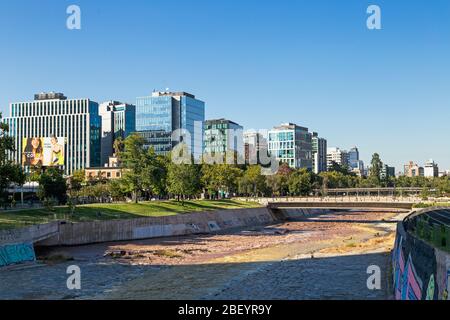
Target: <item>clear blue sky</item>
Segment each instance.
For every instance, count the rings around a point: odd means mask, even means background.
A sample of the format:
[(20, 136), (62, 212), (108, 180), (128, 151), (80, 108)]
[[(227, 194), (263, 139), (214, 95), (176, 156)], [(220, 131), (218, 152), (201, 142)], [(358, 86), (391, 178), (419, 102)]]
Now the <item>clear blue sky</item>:
[[(100, 102), (112, 99), (134, 103), (136, 97), (148, 94), (154, 89), (185, 90), (207, 102), (207, 118), (225, 117), (240, 123), (247, 128), (269, 128), (282, 122), (293, 122), (316, 131), (328, 139), (329, 145), (348, 149), (356, 144), (367, 162), (373, 152), (379, 152), (384, 161), (398, 168), (409, 159), (423, 164), (428, 158), (434, 158), (444, 169), (450, 169), (450, 0), (383, 1), (377, 0), (314, 1), (286, 0), (129, 0), (125, 1), (3, 0), (0, 4), (0, 109), (6, 116), (9, 102), (31, 100), (34, 93), (42, 91), (60, 91), (73, 98), (88, 97)], [(382, 31), (369, 31), (366, 27), (366, 10), (369, 4), (378, 4), (382, 10)], [(82, 31), (66, 30), (66, 7), (71, 4), (80, 5), (82, 12)]]

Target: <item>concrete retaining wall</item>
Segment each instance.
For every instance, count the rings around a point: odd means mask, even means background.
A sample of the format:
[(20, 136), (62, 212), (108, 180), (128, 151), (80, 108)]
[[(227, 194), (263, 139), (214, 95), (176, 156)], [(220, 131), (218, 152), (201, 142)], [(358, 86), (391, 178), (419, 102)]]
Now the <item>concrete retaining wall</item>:
[(208, 233), (234, 228), (256, 226), (269, 224), (275, 220), (267, 208), (257, 208), (255, 209), (243, 209), (185, 214), (173, 216), (123, 220), (116, 220), (96, 222), (72, 223), (61, 224), (57, 235), (38, 243), (42, 246), (52, 246), (61, 245), (65, 246), (80, 245), (104, 242), (147, 239), (152, 238)]
[(277, 209), (282, 212), (286, 219), (296, 219), (311, 216), (313, 215), (326, 214), (334, 212), (333, 210), (323, 209)]
[(0, 267), (8, 266), (14, 264), (32, 261), (35, 261), (35, 255), (33, 243), (37, 242), (57, 234), (59, 230), (59, 222), (32, 226), (18, 229), (6, 230), (0, 230)]
[(450, 284), (450, 254), (435, 248), (407, 232), (404, 226), (404, 221), (398, 224), (396, 241), (392, 259), (393, 279), (392, 278), (395, 299), (400, 300), (449, 300)]
[(10, 244), (25, 243), (33, 243), (42, 240), (58, 233), (59, 229), (59, 224), (60, 223), (56, 222), (46, 224), (36, 225), (23, 228), (7, 230), (0, 230), (0, 245)]

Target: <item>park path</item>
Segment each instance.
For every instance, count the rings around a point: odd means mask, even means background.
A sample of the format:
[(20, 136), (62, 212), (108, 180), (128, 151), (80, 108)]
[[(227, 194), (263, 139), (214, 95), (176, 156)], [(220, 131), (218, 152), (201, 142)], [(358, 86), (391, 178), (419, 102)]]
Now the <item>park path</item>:
[[(389, 253), (393, 246), (396, 222), (404, 217), (406, 213), (359, 211), (352, 211), (315, 216), (302, 220), (285, 222), (272, 226), (241, 230), (225, 234), (192, 236), (55, 249), (45, 255), (62, 252), (75, 260), (53, 265), (23, 267), (0, 271), (0, 299), (206, 299), (370, 299), (388, 299)], [(79, 265), (82, 271), (82, 291), (69, 291), (66, 287), (66, 267), (74, 264)], [(366, 288), (367, 277), (366, 270), (369, 265), (378, 265), (382, 271), (382, 290), (371, 291)]]

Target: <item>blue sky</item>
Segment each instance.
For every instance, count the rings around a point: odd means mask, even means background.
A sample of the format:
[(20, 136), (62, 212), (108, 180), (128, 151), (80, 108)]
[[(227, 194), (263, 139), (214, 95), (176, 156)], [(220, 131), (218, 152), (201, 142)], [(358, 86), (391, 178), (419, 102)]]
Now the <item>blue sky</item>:
[[(379, 152), (383, 160), (400, 170), (403, 163), (412, 160), (422, 164), (432, 157), (445, 169), (450, 169), (450, 143), (448, 126), (450, 111), (450, 0), (383, 1), (375, 0), (315, 1), (285, 0), (131, 0), (125, 1), (5, 0), (0, 2), (0, 110), (7, 116), (9, 102), (29, 100), (39, 91), (60, 91), (73, 98), (88, 97), (99, 102), (112, 99), (134, 103), (136, 97), (150, 94), (153, 89), (185, 90), (207, 102), (207, 118), (225, 117), (240, 123), (249, 129), (269, 128), (282, 122), (293, 122), (316, 131), (328, 139), (329, 145), (347, 148), (358, 145), (364, 160), (369, 161), (372, 152)], [(82, 12), (82, 30), (72, 32), (66, 28), (66, 8), (72, 4), (80, 5)], [(366, 28), (366, 9), (371, 4), (380, 5), (382, 12), (382, 30), (371, 31)]]

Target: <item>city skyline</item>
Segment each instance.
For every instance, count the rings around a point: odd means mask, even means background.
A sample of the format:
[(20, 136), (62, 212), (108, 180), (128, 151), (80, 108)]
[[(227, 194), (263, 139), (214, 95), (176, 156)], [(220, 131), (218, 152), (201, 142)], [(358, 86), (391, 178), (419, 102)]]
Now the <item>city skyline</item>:
[[(378, 152), (385, 163), (396, 167), (397, 172), (410, 160), (422, 165), (432, 157), (443, 171), (450, 168), (450, 147), (446, 138), (449, 99), (445, 89), (449, 81), (450, 23), (445, 14), (450, 5), (444, 1), (437, 1), (433, 8), (427, 7), (425, 1), (404, 4), (376, 1), (383, 13), (383, 30), (370, 31), (365, 28), (367, 1), (350, 1), (344, 4), (322, 1), (315, 3), (286, 1), (277, 6), (272, 2), (257, 4), (254, 0), (239, 4), (239, 11), (233, 10), (236, 2), (216, 2), (199, 1), (187, 4), (179, 1), (155, 1), (150, 5), (143, 1), (134, 1), (127, 7), (101, 2), (77, 1), (82, 11), (83, 22), (81, 31), (70, 31), (65, 28), (67, 1), (51, 1), (41, 4), (18, 1), (11, 4), (0, 3), (0, 35), (6, 47), (0, 53), (0, 64), (3, 76), (0, 80), (0, 110), (5, 118), (9, 116), (8, 103), (31, 100), (34, 93), (51, 90), (64, 93), (71, 98), (90, 98), (98, 102), (114, 100), (135, 104), (137, 97), (151, 94), (152, 89), (162, 90), (166, 88), (191, 92), (206, 102), (206, 119), (224, 118), (236, 121), (247, 129), (271, 129), (281, 123), (292, 122), (316, 132), (328, 140), (328, 145), (348, 149), (356, 145), (361, 150), (361, 157), (368, 165), (373, 152)], [(168, 51), (174, 38), (183, 50)], [(176, 23), (183, 17), (189, 17), (189, 23)], [(113, 22), (109, 17), (123, 17)], [(163, 23), (169, 16), (172, 23)]]

